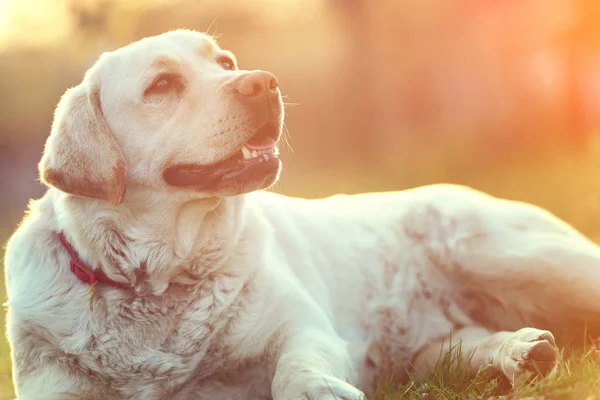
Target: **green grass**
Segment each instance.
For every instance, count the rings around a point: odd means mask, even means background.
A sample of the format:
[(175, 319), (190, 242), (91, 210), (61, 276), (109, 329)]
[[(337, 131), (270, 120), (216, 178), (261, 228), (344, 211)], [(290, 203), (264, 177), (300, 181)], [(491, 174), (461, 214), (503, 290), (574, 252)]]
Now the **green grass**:
[(381, 382), (378, 391), (372, 400), (427, 399), (524, 399), (531, 398), (540, 399), (575, 400), (592, 399), (600, 394), (600, 365), (597, 351), (592, 345), (584, 350), (574, 350), (565, 355), (564, 349), (561, 355), (562, 359), (557, 368), (548, 377), (542, 378), (524, 375), (515, 382), (514, 387), (489, 366), (482, 367), (474, 378), (470, 377), (468, 371), (468, 360), (460, 356), (460, 345), (456, 345), (454, 350), (440, 358), (432, 374), (425, 379), (420, 375), (412, 373), (410, 382), (401, 386), (389, 378)]
[[(533, 156), (516, 159), (502, 165), (492, 165), (482, 160), (463, 158), (457, 164), (437, 154), (426, 158), (426, 152), (415, 150), (412, 160), (410, 152), (398, 155), (398, 161), (392, 167), (375, 169), (366, 166), (333, 170), (310, 170), (310, 163), (292, 165), (285, 173), (283, 181), (275, 190), (294, 195), (316, 197), (338, 192), (354, 192), (399, 189), (443, 181), (470, 185), (499, 196), (532, 202), (548, 209), (567, 221), (593, 239), (600, 240), (600, 141), (584, 150), (555, 150)], [(464, 361), (452, 353), (441, 360), (432, 376), (419, 383), (397, 384), (391, 376), (380, 382), (380, 388), (374, 400), (416, 399), (444, 399), (533, 398), (582, 400), (596, 398), (600, 400), (600, 358), (594, 346), (589, 346), (582, 350), (566, 353), (556, 372), (547, 378), (534, 380), (531, 384), (520, 380), (513, 389), (507, 391), (506, 383), (491, 375), (489, 369), (481, 371), (474, 380), (466, 375)], [(0, 400), (12, 398), (9, 350), (6, 340), (0, 340)], [(5, 302), (5, 292), (1, 274), (0, 280), (0, 298)], [(7, 236), (1, 234), (12, 228), (0, 227), (0, 239), (3, 243)], [(4, 326), (4, 314), (0, 312), (0, 323)], [(22, 213), (13, 219), (19, 220)]]

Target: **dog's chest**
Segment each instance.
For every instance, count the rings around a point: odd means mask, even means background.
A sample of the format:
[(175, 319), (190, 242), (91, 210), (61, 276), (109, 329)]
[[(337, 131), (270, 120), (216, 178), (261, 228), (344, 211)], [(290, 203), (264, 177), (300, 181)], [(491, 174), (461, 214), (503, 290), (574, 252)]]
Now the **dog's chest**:
[(200, 290), (185, 296), (164, 297), (159, 301), (138, 299), (121, 305), (120, 309), (108, 313), (105, 324), (96, 327), (96, 331), (92, 333), (92, 350), (88, 360), (94, 364), (94, 370), (103, 375), (126, 397), (140, 398), (139, 391), (143, 386), (144, 398), (151, 399), (169, 395), (179, 390), (189, 382), (209, 376), (225, 368), (228, 358), (228, 349), (224, 340), (227, 336), (226, 327), (236, 319), (235, 313), (239, 292), (231, 291), (206, 291)]

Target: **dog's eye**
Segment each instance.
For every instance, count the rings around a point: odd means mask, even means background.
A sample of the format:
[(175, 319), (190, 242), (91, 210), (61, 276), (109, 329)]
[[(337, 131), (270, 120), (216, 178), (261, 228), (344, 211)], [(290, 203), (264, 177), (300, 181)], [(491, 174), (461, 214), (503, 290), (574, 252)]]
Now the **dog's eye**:
[(144, 95), (159, 95), (166, 94), (170, 92), (174, 92), (181, 93), (184, 88), (184, 84), (182, 78), (178, 75), (169, 73), (165, 73), (158, 76), (149, 87), (145, 90)]
[(223, 69), (228, 70), (233, 70), (237, 69), (235, 63), (231, 57), (225, 56), (220, 56), (217, 61), (218, 63)]

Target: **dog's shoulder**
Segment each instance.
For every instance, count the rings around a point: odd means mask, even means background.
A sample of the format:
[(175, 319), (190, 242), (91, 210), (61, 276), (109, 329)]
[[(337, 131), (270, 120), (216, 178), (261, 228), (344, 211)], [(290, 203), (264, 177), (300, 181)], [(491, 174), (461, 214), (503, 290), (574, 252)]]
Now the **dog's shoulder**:
[(48, 290), (54, 279), (53, 267), (57, 262), (58, 249), (55, 243), (55, 224), (53, 209), (49, 198), (46, 196), (41, 199), (32, 201), (26, 214), (19, 226), (10, 238), (7, 244), (4, 258), (5, 280), (7, 295), (7, 305), (13, 314), (30, 316), (36, 314), (36, 307), (49, 300), (53, 292)]
[(55, 263), (57, 254), (56, 237), (56, 223), (50, 198), (46, 196), (41, 199), (30, 202), (29, 209), (21, 223), (7, 243), (4, 262), (5, 268), (5, 281), (9, 306), (19, 306), (15, 302), (24, 302), (28, 299), (27, 303), (35, 300), (36, 293), (41, 294), (44, 284), (53, 279), (52, 268), (46, 267), (50, 263)]
[(77, 362), (57, 345), (61, 338), (73, 328), (72, 319), (78, 315), (74, 307), (82, 307), (81, 301), (75, 301), (70, 287), (64, 284), (63, 276), (68, 273), (68, 259), (60, 247), (51, 193), (42, 198), (31, 202), (27, 214), (8, 242), (5, 255), (5, 279), (7, 298), (7, 337), (11, 345), (13, 356), (13, 377), (20, 396), (28, 398), (39, 398), (42, 387), (45, 394), (66, 393), (75, 388), (77, 379), (65, 371), (71, 370), (70, 365)]

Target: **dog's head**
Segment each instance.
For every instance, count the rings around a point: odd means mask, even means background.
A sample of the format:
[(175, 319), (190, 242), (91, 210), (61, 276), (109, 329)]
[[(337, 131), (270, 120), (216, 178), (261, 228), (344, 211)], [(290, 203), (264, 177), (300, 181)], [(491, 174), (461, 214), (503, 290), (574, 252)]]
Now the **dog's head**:
[(196, 196), (226, 196), (240, 194), (270, 186), (277, 180), (281, 167), (276, 145), (281, 133), (283, 118), (283, 107), (277, 79), (269, 72), (239, 70), (232, 54), (219, 48), (211, 38), (200, 33), (180, 30), (141, 40), (113, 52), (103, 54), (98, 61), (86, 74), (82, 83), (66, 92), (57, 107), (53, 124), (40, 165), (40, 173), (43, 182), (69, 194), (108, 201), (114, 204), (122, 203), (127, 188), (132, 191), (139, 187), (192, 192)]

